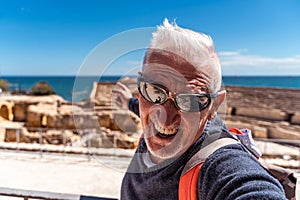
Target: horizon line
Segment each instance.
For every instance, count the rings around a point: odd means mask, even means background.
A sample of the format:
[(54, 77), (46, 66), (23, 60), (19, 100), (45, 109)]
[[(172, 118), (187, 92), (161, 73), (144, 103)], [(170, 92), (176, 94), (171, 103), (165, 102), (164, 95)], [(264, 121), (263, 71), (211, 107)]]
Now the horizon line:
[[(0, 75), (0, 80), (2, 76), (3, 77), (77, 77), (98, 77), (98, 76), (96, 75), (59, 75), (51, 74), (53, 75), (35, 75), (37, 74), (30, 75), (26, 74), (24, 75)], [(287, 74), (277, 75), (279, 74), (269, 75), (263, 75), (265, 74), (257, 75), (252, 74), (254, 75), (249, 74), (251, 75), (222, 75), (222, 77), (300, 77), (300, 74), (292, 74), (294, 75)], [(107, 74), (109, 75), (104, 75), (100, 76), (99, 77), (123, 77), (121, 76), (128, 77), (136, 77), (139, 75), (129, 75), (123, 76), (125, 75), (116, 75), (112, 74), (112, 75)]]

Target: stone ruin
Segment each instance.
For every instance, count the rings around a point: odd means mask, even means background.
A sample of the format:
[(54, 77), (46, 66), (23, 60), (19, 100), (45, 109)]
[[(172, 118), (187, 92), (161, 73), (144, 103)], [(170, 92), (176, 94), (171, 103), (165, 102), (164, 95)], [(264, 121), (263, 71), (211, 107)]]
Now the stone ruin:
[(251, 130), (255, 138), (260, 138), (286, 139), (295, 140), (300, 140), (300, 90), (298, 89), (265, 88), (261, 87), (250, 87), (230, 86), (226, 86), (227, 96), (226, 106), (227, 106), (225, 121), (228, 127), (247, 128)]
[[(135, 114), (130, 111), (120, 109), (115, 106), (111, 96), (112, 90), (116, 87), (115, 83), (109, 82), (103, 83), (95, 82), (91, 92), (89, 101), (72, 103), (66, 101), (59, 96), (55, 95), (45, 96), (27, 96), (23, 95), (13, 96), (0, 96), (0, 142), (16, 142), (37, 143), (63, 145), (81, 146), (106, 147), (135, 148), (142, 130), (140, 120)], [(227, 127), (247, 128), (251, 129), (254, 137), (259, 138), (300, 139), (300, 103), (296, 100), (300, 98), (300, 90), (257, 88), (252, 88), (232, 86), (226, 86), (227, 94), (227, 100), (219, 111), (219, 115), (224, 119)], [(135, 78), (125, 78), (121, 80), (132, 92), (134, 96), (137, 92)]]
[(110, 148), (116, 147), (121, 148), (127, 148), (131, 149), (136, 147), (141, 130), (140, 120), (135, 114), (130, 111), (117, 109), (111, 100), (111, 93), (115, 83), (94, 83), (93, 91), (91, 93), (90, 101), (86, 102), (79, 102), (73, 103), (67, 102), (59, 96), (55, 95), (43, 96), (0, 96), (0, 107), (0, 142), (13, 142), (36, 143), (62, 145), (82, 146)]

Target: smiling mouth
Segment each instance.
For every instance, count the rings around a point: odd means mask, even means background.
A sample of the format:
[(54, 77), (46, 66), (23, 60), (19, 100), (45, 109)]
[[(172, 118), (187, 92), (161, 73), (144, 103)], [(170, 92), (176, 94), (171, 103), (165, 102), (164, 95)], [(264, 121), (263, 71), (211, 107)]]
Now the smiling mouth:
[(159, 125), (159, 123), (155, 120), (151, 120), (154, 125), (154, 127), (157, 133), (156, 135), (160, 137), (161, 138), (170, 138), (174, 137), (177, 133), (178, 132), (178, 128), (165, 128)]

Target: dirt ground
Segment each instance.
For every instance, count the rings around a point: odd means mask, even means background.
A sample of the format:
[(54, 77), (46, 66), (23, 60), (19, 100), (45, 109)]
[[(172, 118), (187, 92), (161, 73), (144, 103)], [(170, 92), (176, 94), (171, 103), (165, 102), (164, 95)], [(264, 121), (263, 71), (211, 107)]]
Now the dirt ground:
[[(8, 188), (28, 190), (42, 191), (59, 193), (84, 195), (102, 197), (119, 198), (121, 181), (130, 159), (129, 157), (111, 156), (99, 157), (90, 157), (86, 155), (47, 154), (43, 154), (35, 153), (0, 150), (0, 157), (1, 161), (0, 170), (0, 188)], [(0, 196), (0, 200), (11, 200), (20, 199), (22, 198)], [(298, 187), (297, 199), (300, 199), (300, 181), (298, 180), (297, 189)], [(297, 177), (300, 178), (300, 174), (296, 173)], [(117, 154), (121, 155), (121, 153), (116, 152)]]
[[(102, 157), (104, 158), (96, 157), (98, 158), (78, 155), (68, 156), (60, 154), (43, 155), (28, 153), (9, 152), (1, 151), (0, 154), (1, 163), (0, 170), (0, 187), (28, 190), (33, 190), (60, 193), (75, 194), (90, 196), (104, 197), (119, 198), (120, 188), (122, 178), (130, 158)], [(13, 199), (6, 197), (0, 197), (0, 199)]]

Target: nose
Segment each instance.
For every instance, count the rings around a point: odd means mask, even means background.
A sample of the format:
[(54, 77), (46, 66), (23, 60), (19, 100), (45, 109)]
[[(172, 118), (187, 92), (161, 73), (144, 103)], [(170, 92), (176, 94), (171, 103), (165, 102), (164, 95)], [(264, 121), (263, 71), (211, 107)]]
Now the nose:
[(156, 116), (160, 123), (167, 127), (171, 126), (175, 124), (179, 124), (180, 122), (180, 112), (176, 107), (174, 103), (175, 103), (172, 99), (168, 99), (164, 104), (160, 105), (158, 105), (155, 112)]

